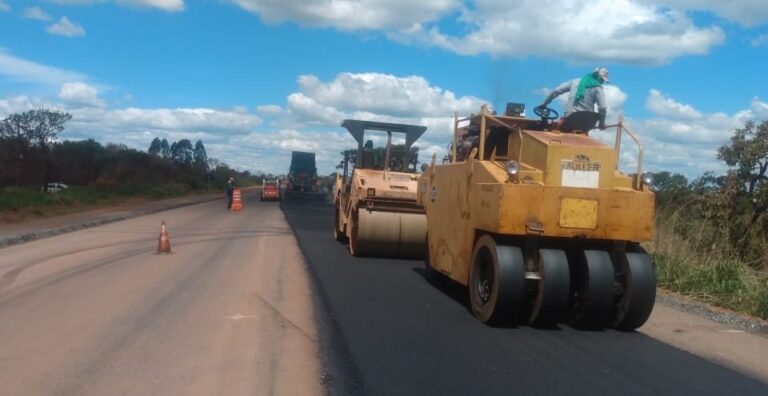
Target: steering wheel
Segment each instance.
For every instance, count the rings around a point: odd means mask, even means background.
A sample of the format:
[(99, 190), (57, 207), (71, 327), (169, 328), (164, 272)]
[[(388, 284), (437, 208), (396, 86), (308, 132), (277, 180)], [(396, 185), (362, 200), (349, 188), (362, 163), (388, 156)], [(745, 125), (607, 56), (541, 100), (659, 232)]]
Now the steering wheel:
[(534, 107), (534, 113), (539, 116), (543, 120), (554, 120), (559, 117), (559, 113), (555, 110), (545, 106)]

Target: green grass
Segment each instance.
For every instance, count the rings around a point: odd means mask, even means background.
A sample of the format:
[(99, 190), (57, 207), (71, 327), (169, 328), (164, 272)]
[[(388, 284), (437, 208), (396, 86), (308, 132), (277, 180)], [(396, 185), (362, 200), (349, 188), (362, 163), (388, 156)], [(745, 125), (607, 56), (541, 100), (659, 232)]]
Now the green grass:
[(657, 236), (650, 250), (657, 268), (657, 278), (659, 286), (668, 290), (693, 297), (704, 302), (762, 318), (768, 320), (768, 273), (754, 269), (739, 259), (737, 255), (721, 247), (703, 248), (697, 239), (691, 236), (683, 237), (666, 222), (661, 222), (657, 228)]
[(187, 195), (191, 190), (182, 184), (170, 184), (158, 186), (150, 186), (126, 184), (112, 189), (100, 189), (92, 187), (84, 187), (74, 186), (56, 193), (47, 193), (34, 190), (15, 188), (7, 188), (0, 191), (0, 212), (12, 212), (39, 215), (46, 209), (58, 207), (77, 207), (116, 202), (126, 198), (135, 197), (158, 199)]

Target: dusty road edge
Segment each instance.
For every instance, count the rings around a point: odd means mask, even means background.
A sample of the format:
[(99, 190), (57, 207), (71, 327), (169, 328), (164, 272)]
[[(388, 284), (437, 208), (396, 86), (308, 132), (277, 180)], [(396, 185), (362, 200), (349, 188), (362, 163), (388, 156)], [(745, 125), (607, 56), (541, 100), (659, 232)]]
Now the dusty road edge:
[(296, 235), (294, 222), (286, 213), (282, 201), (280, 207), (284, 217), (291, 228), (302, 256), (302, 260), (310, 280), (311, 290), (313, 297), (314, 315), (318, 333), (318, 354), (322, 365), (321, 382), (326, 395), (364, 395), (360, 372), (352, 358), (343, 333), (327, 300), (326, 294), (312, 263), (307, 258), (304, 247)]
[(92, 220), (69, 224), (65, 226), (10, 236), (6, 238), (0, 239), (0, 248), (6, 247), (51, 237), (70, 232), (98, 226), (155, 213), (168, 210), (199, 204), (222, 199), (218, 196), (214, 197), (206, 196), (198, 200), (196, 199), (191, 201), (170, 203), (169, 204), (149, 209), (134, 209), (127, 213), (103, 217)]
[(657, 302), (667, 306), (708, 320), (735, 328), (753, 334), (768, 338), (768, 322), (761, 319), (737, 312), (714, 306), (694, 300), (692, 298), (662, 289), (658, 289), (657, 294)]

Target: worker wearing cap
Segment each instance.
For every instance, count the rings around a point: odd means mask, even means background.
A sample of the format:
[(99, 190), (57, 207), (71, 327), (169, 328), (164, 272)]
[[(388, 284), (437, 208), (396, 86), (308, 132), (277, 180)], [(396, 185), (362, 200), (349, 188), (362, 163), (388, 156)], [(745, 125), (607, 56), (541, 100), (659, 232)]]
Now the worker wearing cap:
[(234, 177), (230, 177), (227, 182), (226, 188), (227, 202), (228, 200), (227, 209), (229, 210), (231, 209), (233, 201), (233, 195), (235, 187), (235, 179)]
[(569, 92), (568, 100), (566, 104), (564, 117), (579, 111), (587, 111), (594, 112), (596, 104), (599, 116), (598, 129), (605, 129), (605, 122), (607, 107), (603, 84), (608, 83), (608, 70), (603, 67), (599, 67), (582, 77), (563, 83), (550, 93), (544, 102), (537, 107), (545, 107), (553, 100), (564, 93)]

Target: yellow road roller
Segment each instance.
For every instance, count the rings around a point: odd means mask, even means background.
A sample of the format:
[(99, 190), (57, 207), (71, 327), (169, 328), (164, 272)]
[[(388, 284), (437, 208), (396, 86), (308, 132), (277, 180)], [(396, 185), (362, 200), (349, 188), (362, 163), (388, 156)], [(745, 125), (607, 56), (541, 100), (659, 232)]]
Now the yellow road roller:
[[(416, 160), (411, 148), (414, 143), (427, 129), (423, 126), (356, 120), (344, 120), (341, 125), (348, 130), (358, 143), (357, 150), (345, 153), (345, 158), (342, 162), (343, 173), (338, 173), (334, 189), (335, 218), (333, 232), (336, 240), (348, 243), (350, 253), (354, 256), (385, 256), (419, 258), (423, 257), (425, 249), (426, 221), (423, 208), (415, 203), (418, 178)], [(386, 136), (386, 145), (373, 148), (373, 140), (365, 141), (366, 133), (377, 132), (380, 137)], [(392, 141), (393, 133), (404, 135), (405, 145), (393, 145)], [(355, 167), (348, 176), (351, 163)]]
[[(598, 119), (596, 112), (578, 112), (557, 123), (556, 111), (545, 107), (534, 110), (540, 119), (525, 118), (523, 104), (509, 104), (503, 116), (492, 113), (484, 105), (478, 114), (463, 118), (454, 115), (454, 135), (449, 155), (438, 165), (435, 157), (418, 181), (418, 204), (425, 208), (428, 225), (426, 271), (431, 276), (441, 273), (467, 287), (472, 314), (483, 323), (548, 324), (565, 323), (580, 327), (613, 327), (627, 331), (645, 324), (654, 305), (656, 292), (655, 268), (650, 258), (638, 243), (653, 238), (654, 199), (651, 174), (642, 172), (643, 147), (636, 136), (622, 121), (607, 128), (609, 140), (615, 127), (614, 145), (608, 145), (589, 135)], [(623, 140), (626, 135), (636, 143), (628, 148), (637, 151), (636, 172), (621, 173), (618, 162)]]

